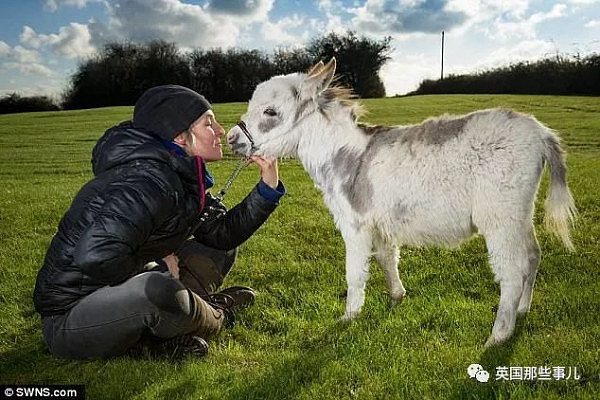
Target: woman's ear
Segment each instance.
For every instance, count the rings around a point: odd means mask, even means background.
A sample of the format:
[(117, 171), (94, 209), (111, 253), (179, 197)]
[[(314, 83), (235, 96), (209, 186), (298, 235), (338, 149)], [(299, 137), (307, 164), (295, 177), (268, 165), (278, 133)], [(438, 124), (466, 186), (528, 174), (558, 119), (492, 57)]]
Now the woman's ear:
[(180, 146), (184, 146), (186, 143), (186, 132), (184, 131), (175, 137), (173, 140), (176, 144)]

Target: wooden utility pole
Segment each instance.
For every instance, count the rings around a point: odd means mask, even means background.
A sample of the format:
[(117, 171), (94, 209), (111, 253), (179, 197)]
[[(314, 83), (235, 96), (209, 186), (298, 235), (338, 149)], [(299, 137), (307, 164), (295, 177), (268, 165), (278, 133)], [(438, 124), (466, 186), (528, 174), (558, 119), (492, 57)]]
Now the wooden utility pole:
[(444, 76), (444, 31), (442, 31), (441, 48), (441, 80), (443, 80)]

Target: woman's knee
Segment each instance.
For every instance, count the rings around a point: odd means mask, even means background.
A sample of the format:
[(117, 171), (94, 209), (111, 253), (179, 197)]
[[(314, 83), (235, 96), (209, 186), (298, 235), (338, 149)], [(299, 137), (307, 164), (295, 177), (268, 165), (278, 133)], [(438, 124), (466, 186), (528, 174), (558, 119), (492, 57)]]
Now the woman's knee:
[(144, 296), (161, 311), (166, 311), (175, 313), (185, 311), (184, 306), (182, 303), (183, 295), (187, 296), (187, 290), (179, 281), (173, 278), (168, 273), (150, 272), (146, 278), (144, 289)]

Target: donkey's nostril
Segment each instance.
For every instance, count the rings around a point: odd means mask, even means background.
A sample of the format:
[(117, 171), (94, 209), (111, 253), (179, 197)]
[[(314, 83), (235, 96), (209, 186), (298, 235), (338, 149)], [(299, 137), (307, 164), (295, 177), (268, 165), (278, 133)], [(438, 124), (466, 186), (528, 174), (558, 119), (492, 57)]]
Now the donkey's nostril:
[(234, 133), (229, 133), (227, 136), (227, 143), (231, 145), (232, 144), (236, 141), (236, 139), (237, 135)]

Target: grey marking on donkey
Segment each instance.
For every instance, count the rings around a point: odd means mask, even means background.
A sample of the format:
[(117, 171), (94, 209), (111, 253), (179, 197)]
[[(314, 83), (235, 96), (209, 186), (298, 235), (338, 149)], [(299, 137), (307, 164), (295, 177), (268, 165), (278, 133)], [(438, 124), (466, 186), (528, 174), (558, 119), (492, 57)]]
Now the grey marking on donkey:
[(410, 222), (413, 218), (410, 218), (411, 212), (407, 205), (401, 202), (397, 202), (392, 209), (392, 220), (399, 224), (406, 224)]
[(358, 126), (366, 135), (370, 136), (370, 141), (366, 152), (374, 151), (397, 144), (407, 144), (411, 149), (413, 144), (421, 142), (430, 145), (441, 145), (453, 139), (457, 138), (459, 134), (463, 132), (465, 126), (473, 116), (466, 116), (458, 118), (449, 118), (438, 120), (433, 119), (427, 120), (421, 124), (406, 126), (371, 126), (364, 124), (358, 124)]
[(300, 93), (297, 87), (293, 86), (290, 88), (292, 95), (293, 99), (295, 100), (299, 100), (299, 97)]
[(307, 107), (312, 103), (312, 99), (308, 99), (308, 100), (303, 101), (298, 107), (295, 114), (294, 123), (296, 123), (303, 115)]
[(359, 212), (363, 212), (367, 210), (371, 203), (374, 190), (372, 184), (367, 177), (367, 172), (364, 163), (366, 153), (363, 153), (350, 150), (343, 146), (333, 157), (333, 170), (343, 179), (342, 190), (353, 209)]
[(260, 122), (259, 121), (258, 128), (259, 130), (265, 133), (268, 132), (281, 123), (282, 121), (281, 116), (277, 115), (278, 116), (270, 117), (267, 119)]
[(520, 115), (520, 114), (510, 109), (499, 109), (506, 114), (507, 118), (512, 119), (518, 118)]
[(329, 178), (332, 172), (332, 168), (331, 164), (326, 163), (319, 166), (319, 172), (321, 179), (322, 183), (321, 185), (326, 194), (330, 196), (333, 195), (334, 190), (333, 181)]
[(422, 126), (423, 133), (421, 134), (426, 143), (436, 145), (440, 145), (450, 140), (455, 138), (463, 131), (464, 127), (470, 119), (471, 116), (447, 119), (431, 119), (424, 122)]

